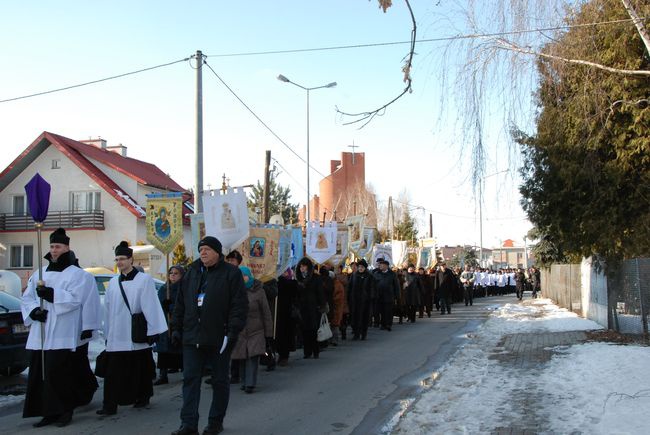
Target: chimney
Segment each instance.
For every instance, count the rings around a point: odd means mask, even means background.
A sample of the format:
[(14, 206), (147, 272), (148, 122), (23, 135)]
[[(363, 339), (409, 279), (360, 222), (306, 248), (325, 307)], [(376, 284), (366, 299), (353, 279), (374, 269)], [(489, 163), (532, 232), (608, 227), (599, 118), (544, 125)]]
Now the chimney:
[(127, 147), (120, 143), (121, 144), (119, 144), (115, 146), (110, 146), (106, 147), (106, 150), (112, 152), (119, 154), (124, 157), (128, 156), (127, 155)]
[(102, 137), (99, 137), (95, 139), (90, 138), (87, 140), (81, 140), (80, 142), (90, 145), (94, 146), (101, 149), (106, 149), (107, 147), (107, 142), (106, 140), (101, 138)]

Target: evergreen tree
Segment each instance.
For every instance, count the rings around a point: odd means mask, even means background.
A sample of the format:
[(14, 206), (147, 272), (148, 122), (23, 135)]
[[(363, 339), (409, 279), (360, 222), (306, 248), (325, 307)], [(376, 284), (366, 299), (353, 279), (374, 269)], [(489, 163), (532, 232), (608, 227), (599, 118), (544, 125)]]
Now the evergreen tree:
[[(535, 134), (528, 135), (516, 130), (513, 135), (521, 146), (525, 162), (522, 172), (523, 180), (520, 190), (523, 197), (522, 204), (542, 243), (538, 249), (547, 261), (561, 261), (566, 258), (597, 255), (612, 264), (622, 259), (650, 254), (650, 112), (648, 100), (650, 81), (646, 78), (616, 74), (582, 65), (568, 65), (543, 59), (538, 62), (540, 81), (537, 97), (539, 108)], [(568, 58), (580, 58), (626, 70), (649, 70), (650, 62), (639, 35), (622, 26), (587, 26), (572, 28), (546, 46), (545, 52)], [(567, 21), (572, 25), (628, 18), (617, 0), (592, 0), (584, 4)], [(650, 3), (640, 7), (641, 16), (650, 15)]]
[(409, 246), (414, 246), (417, 240), (418, 232), (414, 218), (411, 215), (407, 207), (405, 207), (403, 213), (402, 218), (395, 226), (394, 230), (394, 234), (395, 240), (403, 240), (407, 241)]
[[(290, 203), (291, 194), (290, 187), (281, 185), (276, 181), (277, 171), (271, 171), (270, 180), (270, 192), (269, 217), (276, 214), (281, 214), (284, 220), (285, 224), (290, 224), (297, 221), (298, 211), (298, 204), (294, 204)], [(258, 209), (260, 212), (263, 208), (264, 187), (262, 183), (258, 180), (256, 185), (253, 188), (247, 202), (249, 210), (256, 214)]]

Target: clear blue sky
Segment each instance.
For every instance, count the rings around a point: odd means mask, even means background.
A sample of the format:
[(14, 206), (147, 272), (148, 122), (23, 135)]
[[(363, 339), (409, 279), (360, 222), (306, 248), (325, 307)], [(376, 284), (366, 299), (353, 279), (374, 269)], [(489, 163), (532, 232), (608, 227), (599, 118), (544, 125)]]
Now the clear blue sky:
[[(311, 93), (311, 164), (322, 173), (329, 171), (329, 160), (338, 158), (354, 142), (366, 155), (366, 180), (374, 187), (380, 202), (407, 189), (412, 203), (427, 208), (413, 211), (423, 233), (428, 231), (428, 215), (433, 212), (434, 232), (442, 244), (478, 243), (478, 211), (467, 176), (467, 158), (460, 159), (459, 133), (453, 127), (457, 109), (449, 96), (446, 107), (440, 107), (441, 78), (437, 69), (442, 42), (417, 45), (413, 74), (414, 90), (363, 129), (344, 125), (334, 108), (352, 112), (372, 109), (383, 104), (403, 90), (401, 67), (408, 45), (253, 56), (217, 56), (223, 54), (376, 43), (409, 40), (411, 22), (403, 3), (397, 1), (385, 15), (374, 0), (335, 0), (324, 2), (291, 0), (222, 2), (122, 1), (103, 2), (71, 1), (12, 2), (4, 4), (0, 22), (0, 34), (4, 43), (0, 51), (0, 100), (83, 82), (189, 57), (199, 48), (208, 56), (207, 61), (229, 86), (293, 149), (305, 156), (305, 92), (275, 79), (279, 73), (307, 87), (337, 81), (337, 88), (317, 90)], [(152, 162), (189, 189), (193, 182), (195, 72), (187, 62), (141, 74), (55, 94), (0, 104), (0, 166), (4, 168), (45, 129), (75, 139), (102, 136), (112, 145), (126, 144), (129, 156)], [(290, 185), (296, 202), (305, 203), (306, 168), (242, 106), (206, 68), (204, 72), (204, 183), (219, 186), (224, 171), (233, 185), (252, 184), (262, 177), (265, 149), (269, 149), (284, 168), (279, 182)], [(486, 179), (483, 241), (487, 248), (506, 238), (520, 240), (530, 226), (518, 204), (516, 168), (508, 165), (500, 124), (491, 125), (487, 174), (507, 169), (511, 172)], [(412, 4), (418, 21), (418, 38), (449, 36), (459, 32), (444, 22), (445, 2), (414, 0)], [(311, 172), (311, 193), (317, 193), (319, 173)]]

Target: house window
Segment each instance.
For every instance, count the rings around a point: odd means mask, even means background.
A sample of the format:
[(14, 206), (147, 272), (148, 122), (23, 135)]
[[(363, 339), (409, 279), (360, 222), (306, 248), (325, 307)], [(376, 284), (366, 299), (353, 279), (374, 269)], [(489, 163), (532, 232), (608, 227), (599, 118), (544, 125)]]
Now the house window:
[(99, 191), (89, 191), (84, 192), (70, 192), (70, 211), (75, 212), (87, 212), (101, 209), (101, 196)]
[(10, 248), (10, 268), (33, 268), (33, 245), (12, 245)]
[(60, 169), (60, 159), (53, 159), (51, 169)]
[(29, 206), (25, 195), (14, 195), (13, 198), (13, 215), (25, 215), (29, 214)]

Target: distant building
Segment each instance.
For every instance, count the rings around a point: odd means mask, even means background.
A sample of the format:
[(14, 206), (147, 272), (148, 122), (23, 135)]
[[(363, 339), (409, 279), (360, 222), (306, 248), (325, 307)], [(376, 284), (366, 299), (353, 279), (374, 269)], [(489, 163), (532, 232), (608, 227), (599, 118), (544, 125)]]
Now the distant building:
[[(376, 226), (377, 220), (377, 208), (375, 196), (367, 190), (365, 178), (365, 153), (341, 152), (341, 160), (330, 160), (330, 174), (321, 180), (319, 184), (319, 195), (314, 195), (310, 202), (311, 219), (323, 220), (323, 214), (326, 221), (333, 220), (335, 215), (337, 221), (343, 221), (348, 217), (361, 214), (366, 214), (366, 224), (370, 226)], [(304, 223), (305, 208), (303, 207), (300, 212), (299, 220)]]
[[(184, 213), (192, 213), (191, 195), (166, 174), (153, 164), (127, 157), (125, 145), (107, 146), (106, 140), (98, 139), (81, 142), (45, 131), (15, 159), (0, 175), (0, 269), (9, 269), (19, 274), (24, 281), (37, 265), (37, 255), (43, 255), (47, 252), (49, 244), (48, 236), (55, 228), (64, 227), (71, 238), (71, 248), (76, 254), (82, 267), (102, 266), (112, 268), (114, 261), (113, 247), (123, 239), (134, 245), (146, 243), (145, 210), (147, 193), (184, 192)], [(37, 253), (36, 231), (28, 208), (24, 187), (37, 172), (51, 185), (51, 191), (48, 217), (44, 224), (43, 239), (43, 252)], [(163, 258), (162, 254), (156, 250), (151, 254)], [(185, 237), (190, 238), (188, 226)]]
[[(523, 268), (528, 267), (534, 264), (534, 260), (531, 256), (530, 247), (522, 246), (515, 246), (513, 240), (509, 239), (503, 241), (502, 246), (498, 247), (492, 249), (492, 264), (495, 269), (504, 268)], [(527, 256), (529, 260), (525, 260)]]

